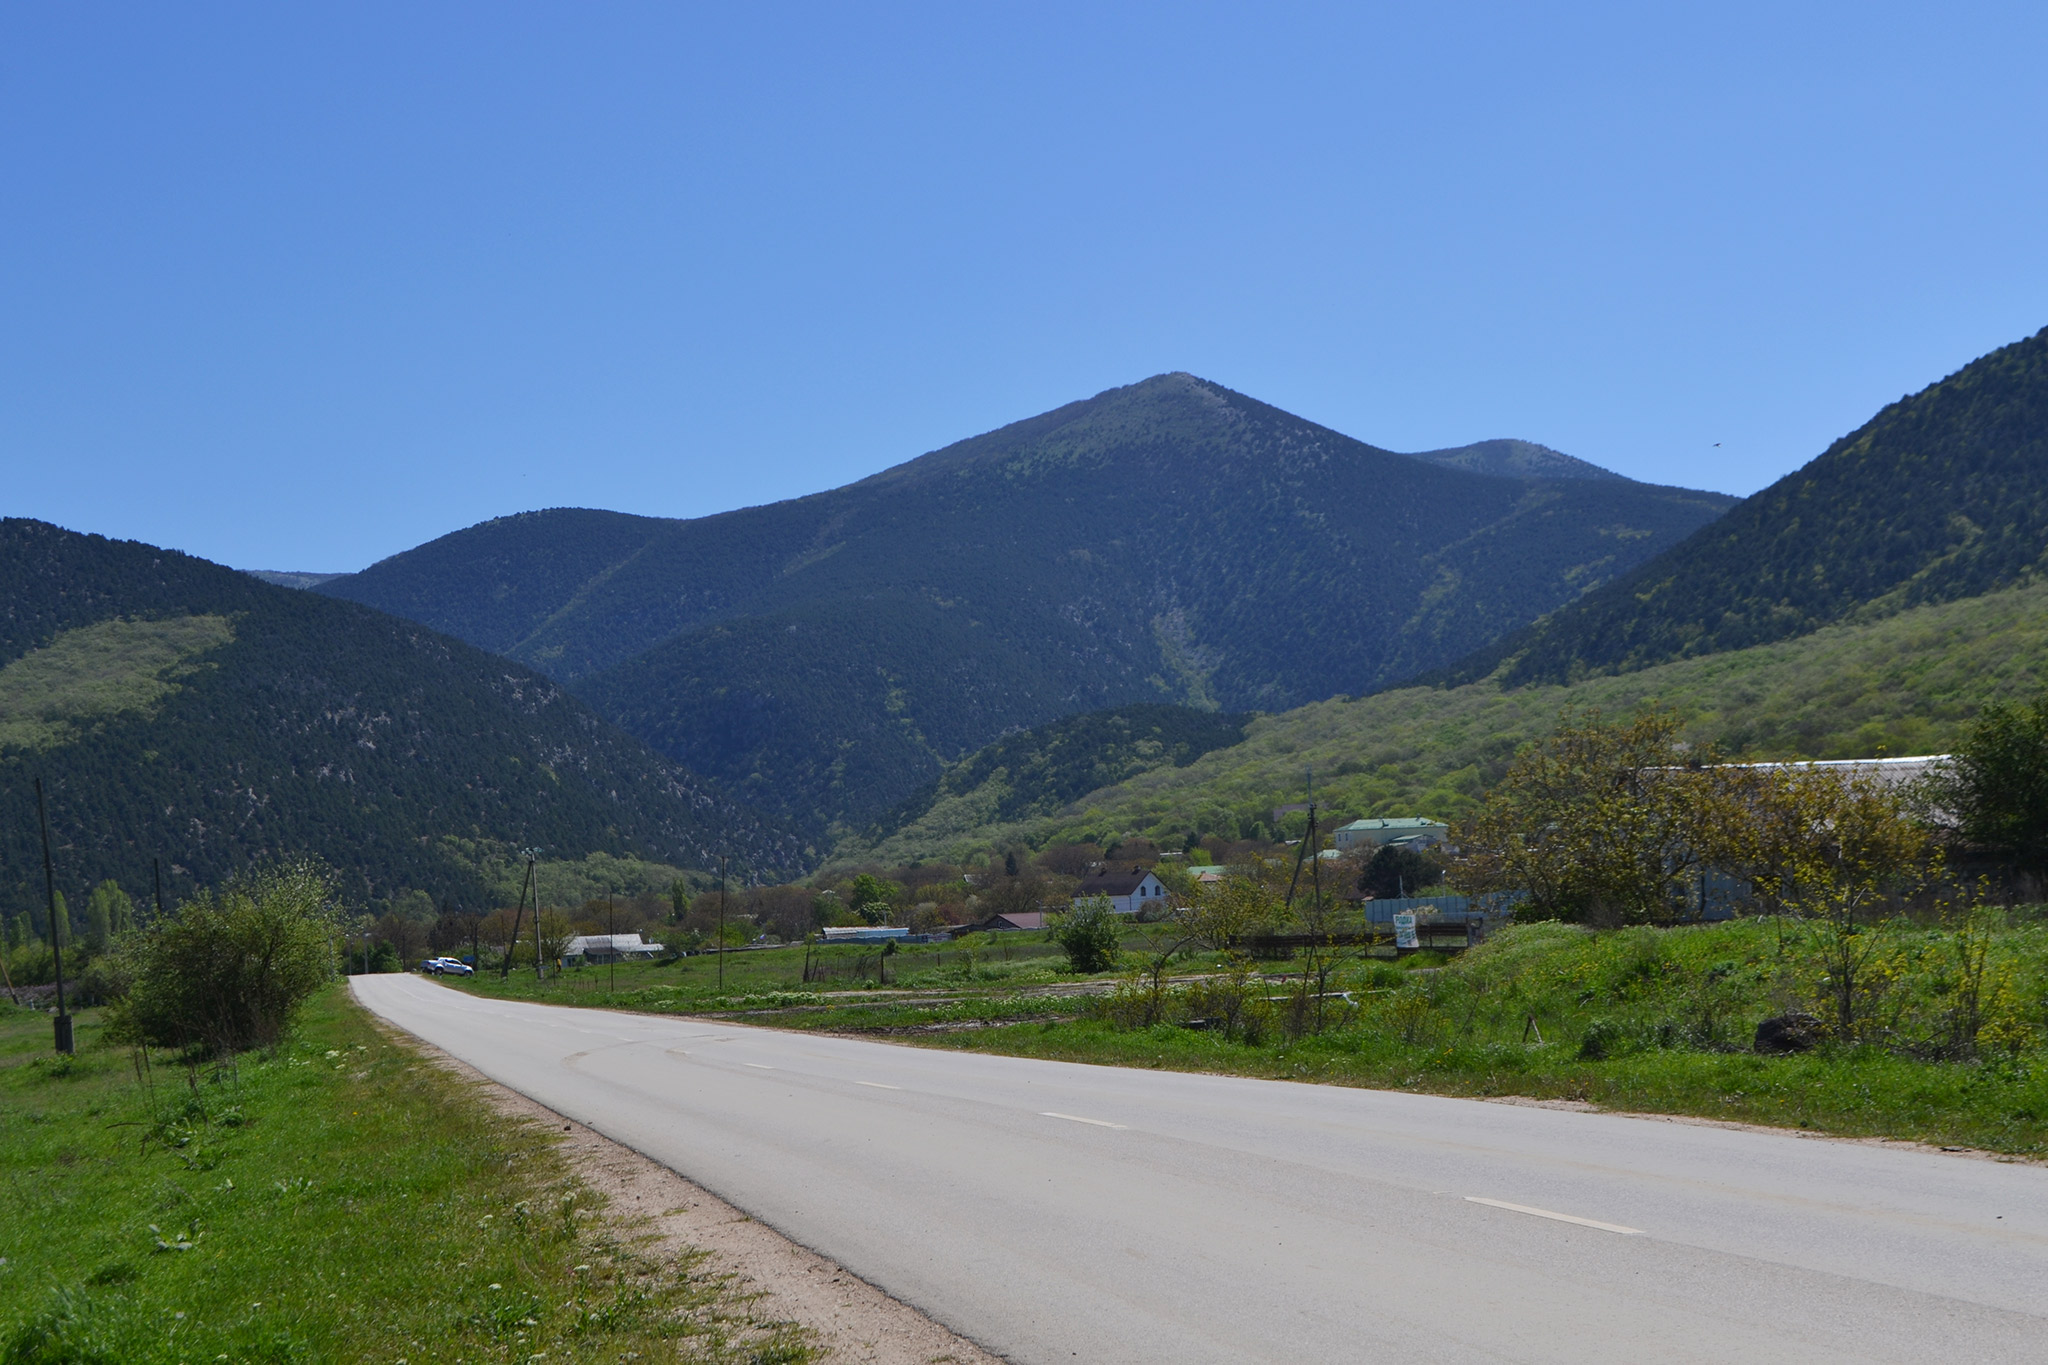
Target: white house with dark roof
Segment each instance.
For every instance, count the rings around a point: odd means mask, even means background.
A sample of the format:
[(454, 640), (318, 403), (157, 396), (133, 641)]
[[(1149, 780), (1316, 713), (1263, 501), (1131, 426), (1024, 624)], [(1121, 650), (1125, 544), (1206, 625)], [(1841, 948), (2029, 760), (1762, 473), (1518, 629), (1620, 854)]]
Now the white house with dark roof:
[(1150, 869), (1135, 865), (1103, 864), (1083, 877), (1073, 896), (1074, 904), (1097, 897), (1107, 898), (1118, 914), (1135, 914), (1152, 904), (1163, 904), (1166, 893), (1165, 887)]

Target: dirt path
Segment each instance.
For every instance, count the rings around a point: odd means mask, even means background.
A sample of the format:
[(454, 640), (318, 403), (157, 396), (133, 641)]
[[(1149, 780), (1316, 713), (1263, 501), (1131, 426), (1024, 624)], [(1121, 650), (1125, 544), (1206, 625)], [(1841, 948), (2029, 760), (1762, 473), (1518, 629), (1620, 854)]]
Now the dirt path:
[(649, 1257), (675, 1259), (693, 1248), (706, 1254), (705, 1270), (730, 1275), (745, 1293), (759, 1296), (750, 1310), (760, 1317), (798, 1322), (813, 1333), (823, 1362), (839, 1365), (1003, 1365), (998, 1358), (824, 1258), (745, 1215), (677, 1173), (505, 1087), (419, 1039), (393, 1031), (392, 1037), (473, 1084), (478, 1094), (505, 1115), (546, 1125), (561, 1132), (560, 1148), (580, 1177), (608, 1199), (608, 1213)]

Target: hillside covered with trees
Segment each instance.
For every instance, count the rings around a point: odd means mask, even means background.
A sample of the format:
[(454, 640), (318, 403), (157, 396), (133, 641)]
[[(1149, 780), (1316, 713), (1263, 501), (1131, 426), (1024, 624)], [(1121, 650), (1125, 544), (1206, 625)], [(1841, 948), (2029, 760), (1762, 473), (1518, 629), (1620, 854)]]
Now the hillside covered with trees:
[(59, 880), (75, 901), (108, 877), (144, 902), (160, 859), (169, 899), (214, 882), (268, 853), (312, 853), (340, 869), (351, 897), (383, 901), (405, 892), (460, 899), (486, 896), (491, 872), (478, 849), (539, 846), (556, 858), (602, 853), (703, 868), (728, 849), (740, 865), (784, 872), (802, 860), (794, 840), (605, 722), (555, 682), (463, 643), (357, 605), (263, 583), (248, 575), (180, 553), (13, 518), (0, 526), (0, 908), (41, 918), (43, 894), (32, 780), (44, 778)]
[(1160, 764), (1063, 803), (1055, 813), (975, 820), (972, 806), (948, 823), (924, 815), (877, 839), (847, 842), (846, 857), (967, 860), (978, 850), (1143, 836), (1177, 847), (1189, 835), (1235, 839), (1291, 833), (1270, 827), (1274, 806), (1300, 800), (1305, 772), (1312, 768), (1324, 810), (1371, 816), (1464, 817), (1505, 774), (1518, 749), (1550, 733), (1565, 713), (1591, 711), (1621, 718), (1648, 704), (1669, 707), (1682, 719), (1687, 741), (1715, 743), (1735, 757), (1758, 759), (1841, 758), (1944, 752), (1959, 742), (1988, 705), (2032, 697), (2048, 680), (2048, 583), (1910, 609), (1876, 621), (1830, 626), (1799, 638), (1568, 683), (1507, 687), (1496, 677), (1452, 688), (1417, 686), (1319, 703), (1250, 721), (1243, 741), (1208, 751), (1182, 766)]
[[(917, 847), (954, 832), (1051, 816), (1086, 794), (1160, 767), (1184, 767), (1204, 754), (1241, 741), (1251, 715), (1208, 712), (1170, 704), (1141, 703), (1061, 719), (1004, 737), (972, 754), (876, 822), (868, 837), (881, 846), (894, 841)], [(846, 857), (861, 842), (855, 838), (839, 854)], [(889, 849), (878, 846), (873, 855), (886, 862)]]
[(1746, 500), (1720, 520), (1537, 625), (1474, 655), (1445, 676), (1466, 682), (1502, 667), (1508, 683), (1555, 682), (1792, 638), (1852, 616), (1970, 597), (2029, 579), (2040, 572), (2048, 552), (2048, 328), (1888, 406), (1810, 463)]
[(1120, 388), (957, 444), (830, 493), (684, 522), (567, 509), (500, 519), (444, 538), (318, 588), (423, 622), (562, 678), (624, 728), (751, 802), (814, 831), (862, 827), (1004, 732), (1136, 701), (1221, 710), (1275, 710), (1334, 695), (1363, 693), (1456, 659), (1627, 569), (1714, 519), (1733, 499), (1623, 480), (1528, 443), (1498, 442), (1416, 458), (1381, 450), (1184, 373)]

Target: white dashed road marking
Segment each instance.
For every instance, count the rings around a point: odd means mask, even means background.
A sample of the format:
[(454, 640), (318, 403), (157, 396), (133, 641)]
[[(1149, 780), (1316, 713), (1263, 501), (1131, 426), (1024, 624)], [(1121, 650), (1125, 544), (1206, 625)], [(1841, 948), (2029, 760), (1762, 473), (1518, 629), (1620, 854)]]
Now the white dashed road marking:
[(1466, 1196), (1466, 1201), (1487, 1206), (1624, 1235), (1644, 1235), (1643, 1230), (1562, 1213), (1476, 1196)]

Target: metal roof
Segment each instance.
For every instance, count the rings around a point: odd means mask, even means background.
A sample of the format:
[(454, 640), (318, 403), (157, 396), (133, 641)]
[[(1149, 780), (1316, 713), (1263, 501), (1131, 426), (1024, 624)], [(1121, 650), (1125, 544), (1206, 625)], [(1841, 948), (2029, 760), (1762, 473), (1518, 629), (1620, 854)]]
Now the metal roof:
[(1383, 818), (1359, 819), (1341, 827), (1344, 831), (1376, 831), (1396, 829), (1418, 831), (1448, 827), (1445, 823), (1425, 817)]
[(1916, 779), (1952, 757), (1948, 754), (1879, 758), (1800, 761), (1784, 761), (1726, 764), (1721, 766), (1762, 770), (1798, 770), (1839, 771), (1846, 775), (1873, 777), (1886, 786), (1899, 785)]

